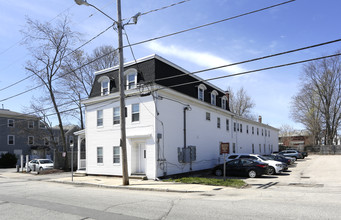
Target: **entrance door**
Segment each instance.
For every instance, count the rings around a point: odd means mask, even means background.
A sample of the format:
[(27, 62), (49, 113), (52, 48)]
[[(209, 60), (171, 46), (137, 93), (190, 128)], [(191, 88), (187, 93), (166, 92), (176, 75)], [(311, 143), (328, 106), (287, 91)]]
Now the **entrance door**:
[(136, 172), (139, 173), (145, 173), (146, 167), (146, 148), (144, 143), (139, 143), (137, 144), (136, 153), (137, 158), (136, 163)]

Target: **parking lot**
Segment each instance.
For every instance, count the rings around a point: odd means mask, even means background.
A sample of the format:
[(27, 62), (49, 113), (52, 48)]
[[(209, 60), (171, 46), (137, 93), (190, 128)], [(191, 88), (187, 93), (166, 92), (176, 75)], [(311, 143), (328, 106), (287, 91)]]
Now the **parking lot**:
[(285, 186), (297, 187), (316, 188), (330, 188), (341, 187), (341, 168), (340, 170), (341, 155), (310, 155), (306, 158), (297, 160), (294, 164), (289, 167), (289, 170), (277, 175), (265, 175), (261, 177), (257, 178), (246, 178), (244, 181), (254, 188), (269, 188)]

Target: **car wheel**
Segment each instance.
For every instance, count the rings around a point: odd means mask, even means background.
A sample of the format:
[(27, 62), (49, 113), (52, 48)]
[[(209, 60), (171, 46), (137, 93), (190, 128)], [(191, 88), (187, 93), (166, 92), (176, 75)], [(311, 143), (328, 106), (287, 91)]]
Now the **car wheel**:
[(218, 176), (222, 176), (223, 173), (221, 169), (217, 169), (216, 171), (215, 169), (215, 175)]
[(271, 175), (275, 174), (275, 168), (273, 167), (269, 167), (268, 170), (268, 174)]
[(39, 171), (42, 171), (44, 169), (41, 167), (40, 166)]
[(248, 172), (248, 176), (251, 178), (255, 178), (257, 175), (257, 174), (255, 170), (251, 170)]

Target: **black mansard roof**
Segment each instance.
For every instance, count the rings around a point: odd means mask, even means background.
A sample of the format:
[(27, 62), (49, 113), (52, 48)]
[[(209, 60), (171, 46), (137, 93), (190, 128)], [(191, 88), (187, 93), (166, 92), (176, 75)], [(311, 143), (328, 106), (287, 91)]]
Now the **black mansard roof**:
[[(192, 75), (187, 71), (165, 59), (157, 55), (153, 55), (138, 60), (134, 62), (127, 63), (123, 66), (125, 71), (132, 68), (137, 70), (137, 84), (144, 84), (153, 83), (170, 88), (181, 93), (197, 99), (198, 97), (198, 87), (201, 83), (207, 88), (204, 93), (204, 102), (211, 103), (211, 92), (215, 90), (217, 94), (216, 106), (221, 107), (221, 98), (226, 95), (224, 91), (194, 75)], [(99, 78), (106, 75), (110, 80), (110, 93), (114, 93), (119, 91), (118, 67), (114, 67), (96, 72), (95, 80), (89, 98), (95, 97), (101, 95), (101, 83), (99, 82)], [(227, 103), (227, 107), (229, 111), (229, 106)]]

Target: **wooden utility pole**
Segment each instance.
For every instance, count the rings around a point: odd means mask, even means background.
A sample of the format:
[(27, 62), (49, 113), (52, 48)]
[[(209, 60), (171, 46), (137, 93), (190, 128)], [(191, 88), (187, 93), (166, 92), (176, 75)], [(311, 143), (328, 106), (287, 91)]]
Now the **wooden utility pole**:
[(125, 110), (125, 94), (124, 89), (125, 91), (124, 74), (124, 67), (123, 52), (122, 31), (123, 26), (122, 22), (121, 9), (121, 1), (117, 0), (117, 19), (118, 39), (119, 61), (119, 78), (120, 106), (120, 114), (121, 136), (121, 141), (120, 141), (122, 152), (122, 167), (123, 185), (129, 185), (128, 169), (127, 162), (126, 136)]

